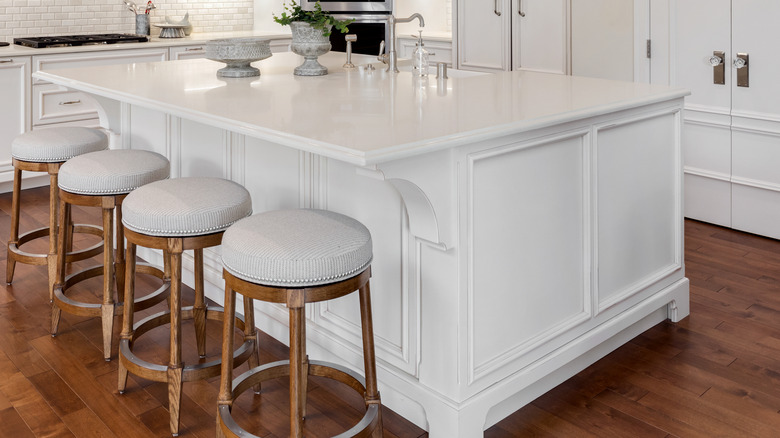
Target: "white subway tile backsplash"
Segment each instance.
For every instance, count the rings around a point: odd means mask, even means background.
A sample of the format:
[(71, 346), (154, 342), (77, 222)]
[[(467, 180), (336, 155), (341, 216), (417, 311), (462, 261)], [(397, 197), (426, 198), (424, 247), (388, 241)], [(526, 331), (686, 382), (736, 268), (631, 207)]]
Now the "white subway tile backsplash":
[[(127, 10), (120, 0), (0, 0), (0, 41), (10, 41), (16, 37), (71, 34), (104, 33), (110, 32), (125, 33), (135, 33), (135, 24), (132, 12)], [(240, 31), (253, 30), (254, 0), (216, 2), (205, 0), (155, 0), (156, 9), (151, 12), (151, 24), (164, 23), (166, 15), (178, 21), (187, 13), (196, 32)], [(139, 5), (144, 4), (142, 0), (133, 0)], [(152, 32), (158, 31), (153, 25)]]

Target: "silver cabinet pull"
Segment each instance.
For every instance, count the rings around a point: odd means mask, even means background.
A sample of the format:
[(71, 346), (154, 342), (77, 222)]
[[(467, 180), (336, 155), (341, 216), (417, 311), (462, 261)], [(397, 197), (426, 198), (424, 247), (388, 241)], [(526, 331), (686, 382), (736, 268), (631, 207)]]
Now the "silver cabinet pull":
[(521, 9), (523, 9), (522, 4), (522, 0), (518, 0), (518, 13), (521, 17), (525, 17), (526, 15), (524, 11)]
[(709, 58), (709, 62), (713, 69), (713, 83), (721, 85), (725, 84), (725, 52), (721, 51), (714, 51), (712, 56)]
[(59, 102), (59, 105), (70, 105), (81, 104), (81, 101), (79, 100), (75, 100), (71, 101), (67, 101)]
[(185, 51), (189, 51), (187, 52), (194, 51), (202, 51), (203, 49), (203, 47), (198, 47), (196, 48), (185, 48)]
[(737, 70), (737, 87), (749, 87), (749, 54), (745, 53), (737, 53), (737, 56), (734, 61), (734, 66)]
[(499, 11), (498, 10), (498, 1), (500, 0), (494, 0), (494, 14), (498, 16), (500, 16), (503, 14)]
[(9, 63), (14, 61), (11, 59), (0, 59), (0, 63)]

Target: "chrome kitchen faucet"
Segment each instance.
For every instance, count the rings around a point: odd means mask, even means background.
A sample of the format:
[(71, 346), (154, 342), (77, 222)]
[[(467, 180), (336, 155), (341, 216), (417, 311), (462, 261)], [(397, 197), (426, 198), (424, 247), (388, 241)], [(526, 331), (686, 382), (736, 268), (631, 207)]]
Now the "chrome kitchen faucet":
[(383, 54), (384, 42), (380, 45), (380, 53), (378, 57), (379, 60), (388, 65), (387, 70), (386, 71), (395, 73), (399, 72), (397, 65), (396, 39), (395, 24), (398, 23), (404, 23), (413, 21), (414, 19), (418, 19), (421, 27), (425, 26), (423, 17), (418, 13), (414, 13), (410, 17), (404, 18), (395, 18), (392, 14), (388, 16), (389, 36), (388, 53)]

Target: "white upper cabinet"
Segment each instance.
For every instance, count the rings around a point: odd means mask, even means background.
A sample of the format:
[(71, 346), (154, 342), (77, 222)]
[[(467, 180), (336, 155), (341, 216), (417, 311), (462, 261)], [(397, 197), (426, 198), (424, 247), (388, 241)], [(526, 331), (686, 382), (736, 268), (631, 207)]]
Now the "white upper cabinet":
[(565, 74), (569, 72), (569, 0), (506, 0), (484, 1), (457, 0), (458, 67), (465, 69), (490, 70), (528, 70), (560, 73)]

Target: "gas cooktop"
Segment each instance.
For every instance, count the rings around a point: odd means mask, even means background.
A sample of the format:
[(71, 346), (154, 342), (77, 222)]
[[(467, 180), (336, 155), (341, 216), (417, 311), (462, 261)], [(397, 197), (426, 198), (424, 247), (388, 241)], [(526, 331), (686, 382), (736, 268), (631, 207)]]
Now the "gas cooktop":
[(150, 40), (145, 36), (130, 34), (93, 34), (91, 35), (78, 35), (56, 36), (32, 37), (14, 38), (14, 44), (28, 47), (37, 48), (72, 46), (77, 46), (95, 44), (108, 44), (134, 42), (146, 42)]

